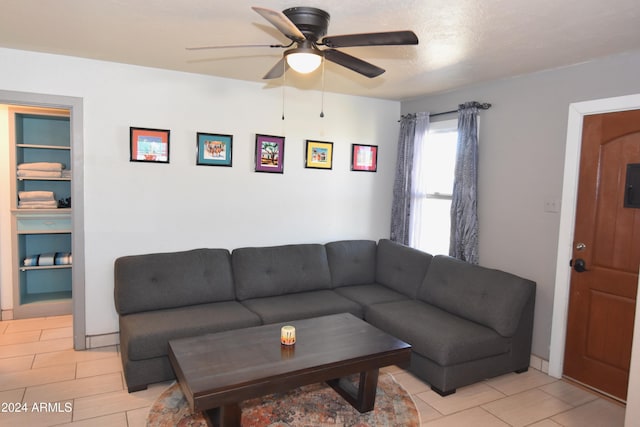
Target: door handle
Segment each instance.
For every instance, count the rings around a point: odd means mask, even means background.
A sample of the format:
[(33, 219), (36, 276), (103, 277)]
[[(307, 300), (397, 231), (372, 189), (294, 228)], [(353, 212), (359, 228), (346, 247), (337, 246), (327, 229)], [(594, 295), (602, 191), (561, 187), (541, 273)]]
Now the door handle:
[(587, 263), (583, 260), (585, 259), (577, 258), (579, 259), (572, 260), (570, 261), (570, 265), (576, 272), (581, 273), (587, 271), (586, 264)]

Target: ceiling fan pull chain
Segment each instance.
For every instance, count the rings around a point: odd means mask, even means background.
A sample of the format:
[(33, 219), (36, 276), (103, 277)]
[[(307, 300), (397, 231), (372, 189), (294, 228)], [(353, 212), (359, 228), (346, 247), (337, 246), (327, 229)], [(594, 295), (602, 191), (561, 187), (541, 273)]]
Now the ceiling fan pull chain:
[(321, 107), (320, 118), (324, 118), (324, 104), (325, 84), (325, 61), (323, 56), (322, 61), (322, 71), (321, 75), (322, 83), (321, 104)]
[(283, 61), (283, 72), (282, 77), (283, 75), (282, 94), (282, 120), (285, 120), (285, 113), (284, 115), (285, 109), (285, 96), (286, 76), (286, 63), (287, 62)]

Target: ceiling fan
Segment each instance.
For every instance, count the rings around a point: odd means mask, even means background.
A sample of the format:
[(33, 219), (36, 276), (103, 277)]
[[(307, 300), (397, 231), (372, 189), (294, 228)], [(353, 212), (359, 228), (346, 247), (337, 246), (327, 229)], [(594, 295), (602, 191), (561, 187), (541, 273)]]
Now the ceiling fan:
[[(244, 47), (259, 47), (286, 48), (282, 58), (266, 74), (262, 79), (274, 79), (282, 76), (289, 67), (301, 73), (308, 73), (314, 71), (324, 59), (354, 71), (369, 78), (373, 78), (385, 72), (385, 70), (370, 63), (335, 49), (340, 48), (359, 46), (412, 45), (418, 44), (418, 39), (413, 31), (400, 31), (354, 34), (331, 36), (326, 37), (330, 16), (326, 11), (311, 7), (294, 7), (286, 9), (282, 12), (260, 7), (251, 8), (268, 21), (290, 40), (291, 44), (216, 46), (186, 48), (191, 50)], [(319, 46), (326, 46), (321, 50)]]

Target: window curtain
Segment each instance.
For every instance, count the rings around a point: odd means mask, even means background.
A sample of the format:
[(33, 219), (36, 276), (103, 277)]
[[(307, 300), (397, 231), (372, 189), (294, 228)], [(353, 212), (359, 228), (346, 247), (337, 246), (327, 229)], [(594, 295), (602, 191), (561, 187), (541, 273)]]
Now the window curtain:
[(429, 113), (417, 113), (402, 116), (400, 123), (400, 129), (397, 152), (397, 165), (394, 179), (390, 239), (396, 242), (409, 245), (411, 241), (412, 217), (416, 217), (412, 213), (413, 183), (418, 181), (415, 173), (419, 173), (419, 168), (414, 167), (416, 160), (415, 155), (417, 146), (420, 155), (422, 141), (428, 129)]
[(409, 244), (412, 247), (420, 247), (421, 243), (422, 229), (424, 207), (426, 200), (426, 184), (424, 176), (424, 146), (428, 137), (429, 123), (429, 113), (416, 113), (416, 124), (414, 142), (414, 155), (412, 177), (412, 181), (410, 213)]
[(478, 102), (468, 102), (459, 106), (458, 111), (458, 136), (454, 184), (451, 208), (451, 226), (449, 255), (473, 264), (478, 264), (478, 227), (477, 204), (478, 158)]

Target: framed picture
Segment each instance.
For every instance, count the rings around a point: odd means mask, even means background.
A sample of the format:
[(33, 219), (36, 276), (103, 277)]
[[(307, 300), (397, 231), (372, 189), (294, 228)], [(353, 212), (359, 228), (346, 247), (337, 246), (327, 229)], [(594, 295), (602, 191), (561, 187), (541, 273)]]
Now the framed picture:
[(361, 171), (376, 172), (377, 168), (378, 146), (372, 145), (368, 145), (352, 144), (351, 163), (351, 171)]
[(333, 143), (331, 142), (327, 142), (308, 140), (306, 142), (305, 168), (327, 169), (332, 169)]
[(196, 165), (219, 166), (232, 166), (232, 148), (233, 136), (231, 135), (203, 133), (199, 132), (197, 134), (197, 152)]
[(256, 136), (255, 161), (255, 171), (258, 172), (283, 173), (284, 167), (284, 147), (285, 137), (258, 134)]
[(140, 162), (169, 163), (170, 134), (170, 130), (155, 129), (130, 127), (130, 161)]

